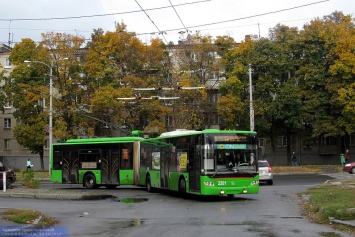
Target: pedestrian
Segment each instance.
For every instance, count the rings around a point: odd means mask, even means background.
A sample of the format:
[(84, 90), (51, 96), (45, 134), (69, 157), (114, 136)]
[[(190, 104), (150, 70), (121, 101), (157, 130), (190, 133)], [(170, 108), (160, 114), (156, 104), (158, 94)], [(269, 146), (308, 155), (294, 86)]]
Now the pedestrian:
[(32, 164), (29, 158), (27, 161), (27, 167), (26, 172), (34, 166)]
[(349, 151), (348, 148), (345, 152), (344, 159), (345, 157), (345, 164), (351, 163), (350, 162), (350, 158)]
[(292, 167), (293, 166), (297, 166), (297, 157), (294, 151), (291, 156)]

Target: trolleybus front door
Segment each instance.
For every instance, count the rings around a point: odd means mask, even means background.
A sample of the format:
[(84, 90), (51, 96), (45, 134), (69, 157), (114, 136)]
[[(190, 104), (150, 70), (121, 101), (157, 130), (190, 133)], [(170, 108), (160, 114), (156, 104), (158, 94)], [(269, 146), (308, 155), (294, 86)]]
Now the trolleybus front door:
[(201, 165), (201, 153), (198, 147), (200, 146), (195, 146), (195, 150), (194, 148), (193, 151), (190, 151), (189, 158), (189, 183), (190, 191), (195, 192), (199, 192), (201, 191), (200, 186)]

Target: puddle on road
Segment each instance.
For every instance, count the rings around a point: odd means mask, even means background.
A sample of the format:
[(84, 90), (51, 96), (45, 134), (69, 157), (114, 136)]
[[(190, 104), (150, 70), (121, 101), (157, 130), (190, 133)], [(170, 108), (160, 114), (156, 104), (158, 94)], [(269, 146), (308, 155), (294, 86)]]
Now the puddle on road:
[(120, 200), (119, 199), (117, 200), (118, 202), (127, 203), (139, 203), (143, 202), (148, 201), (148, 198), (124, 198)]

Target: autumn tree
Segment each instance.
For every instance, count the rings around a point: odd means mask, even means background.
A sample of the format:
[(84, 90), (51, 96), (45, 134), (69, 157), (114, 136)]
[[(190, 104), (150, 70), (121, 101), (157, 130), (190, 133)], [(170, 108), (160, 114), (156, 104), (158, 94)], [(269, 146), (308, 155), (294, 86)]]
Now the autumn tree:
[(48, 76), (44, 76), (48, 73), (48, 68), (38, 67), (29, 67), (23, 62), (27, 59), (34, 60), (41, 59), (46, 57), (46, 52), (42, 47), (35, 44), (35, 42), (30, 39), (23, 39), (20, 43), (16, 44), (11, 53), (9, 58), (15, 67), (11, 73), (3, 89), (6, 91), (7, 99), (16, 109), (13, 114), (17, 121), (18, 121), (14, 129), (14, 135), (19, 144), (29, 149), (32, 153), (40, 155), (41, 169), (44, 170), (44, 165), (43, 156), (44, 152), (43, 148), (46, 142), (46, 127), (48, 124), (48, 113), (45, 112), (44, 103), (46, 98), (48, 98)]
[[(116, 24), (116, 30), (113, 32), (104, 32), (100, 29), (94, 30), (92, 36), (92, 40), (88, 45), (89, 51), (84, 68), (92, 81), (96, 81), (99, 86), (91, 99), (91, 108), (92, 116), (108, 123), (113, 123), (120, 127), (124, 126), (127, 130), (143, 129), (150, 130), (157, 125), (159, 125), (158, 131), (163, 131), (165, 122), (165, 110), (158, 101), (146, 100), (141, 100), (142, 97), (149, 98), (152, 96), (157, 96), (159, 86), (163, 86), (170, 82), (167, 79), (169, 75), (171, 64), (168, 54), (162, 41), (158, 39), (152, 39), (149, 45), (142, 43), (137, 37), (135, 33), (127, 31), (127, 27), (124, 23)], [(153, 88), (157, 91), (134, 91), (133, 88)], [(116, 100), (122, 97), (126, 97), (137, 98), (129, 102)]]
[[(299, 78), (299, 84), (303, 92), (304, 115), (303, 119), (313, 139), (332, 137), (338, 137), (338, 144), (344, 144), (349, 143), (340, 141), (342, 135), (351, 134), (353, 130), (347, 112), (347, 105), (343, 99), (345, 94), (351, 93), (354, 74), (348, 70), (351, 66), (353, 58), (350, 57), (352, 48), (349, 43), (354, 40), (354, 25), (350, 16), (345, 16), (340, 12), (335, 12), (322, 18), (318, 18), (305, 25), (301, 32), (296, 46), (299, 50), (299, 68), (298, 72)], [(315, 143), (309, 142), (309, 146)]]
[(54, 136), (60, 139), (66, 139), (76, 137), (77, 125), (75, 122), (80, 103), (85, 103), (85, 101), (80, 101), (84, 96), (86, 86), (83, 82), (80, 74), (82, 71), (80, 62), (76, 56), (78, 50), (83, 46), (84, 40), (82, 37), (64, 33), (47, 32), (42, 34), (41, 48), (42, 47), (46, 49), (48, 60), (46, 63), (52, 67), (53, 73), (53, 86), (55, 92), (53, 98), (54, 121), (53, 132)]

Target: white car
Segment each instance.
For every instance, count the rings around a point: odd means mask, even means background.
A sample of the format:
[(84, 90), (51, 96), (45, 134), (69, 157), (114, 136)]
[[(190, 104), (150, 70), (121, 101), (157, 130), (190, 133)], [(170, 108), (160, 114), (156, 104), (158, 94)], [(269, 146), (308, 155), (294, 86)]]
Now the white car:
[(259, 177), (259, 181), (261, 182), (265, 182), (267, 184), (273, 185), (273, 176), (272, 169), (267, 160), (260, 160), (258, 161)]

